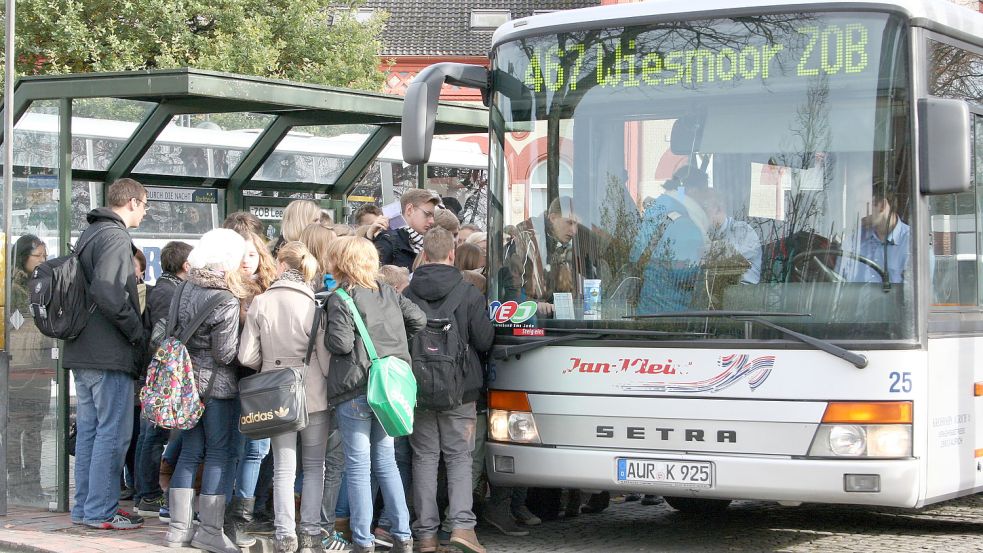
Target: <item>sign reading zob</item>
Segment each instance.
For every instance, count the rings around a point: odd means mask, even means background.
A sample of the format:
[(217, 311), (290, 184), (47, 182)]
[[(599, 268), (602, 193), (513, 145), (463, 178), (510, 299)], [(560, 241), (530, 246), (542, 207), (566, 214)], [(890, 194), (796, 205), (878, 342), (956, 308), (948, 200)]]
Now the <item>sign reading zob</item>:
[(250, 206), (250, 213), (259, 218), (265, 220), (282, 220), (285, 207), (267, 206)]

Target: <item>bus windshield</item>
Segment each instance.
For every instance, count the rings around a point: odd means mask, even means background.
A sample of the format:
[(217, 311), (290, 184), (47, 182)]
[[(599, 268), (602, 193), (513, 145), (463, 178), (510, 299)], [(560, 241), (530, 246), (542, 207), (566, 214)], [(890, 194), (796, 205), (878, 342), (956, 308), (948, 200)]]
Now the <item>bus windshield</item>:
[[(907, 32), (902, 19), (887, 14), (838, 12), (748, 16), (562, 32), (513, 40), (499, 45), (493, 55), (488, 273), (490, 310), (502, 333), (525, 335), (527, 327), (551, 329), (657, 329), (698, 322), (705, 337), (747, 337), (747, 326), (718, 316), (683, 323), (671, 313), (714, 310), (776, 314), (771, 320), (816, 337), (838, 340), (912, 340), (915, 335), (913, 292), (916, 265), (910, 227), (913, 210)], [(755, 328), (754, 337), (778, 337), (766, 328)]]

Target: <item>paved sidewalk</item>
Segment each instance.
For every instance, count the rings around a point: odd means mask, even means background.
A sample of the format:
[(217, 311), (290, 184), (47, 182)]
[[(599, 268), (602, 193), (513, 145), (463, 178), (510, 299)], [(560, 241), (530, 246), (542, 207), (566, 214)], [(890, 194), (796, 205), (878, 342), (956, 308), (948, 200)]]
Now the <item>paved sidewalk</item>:
[[(172, 549), (165, 547), (164, 536), (167, 526), (155, 518), (148, 518), (143, 529), (127, 531), (97, 530), (71, 524), (69, 513), (58, 513), (12, 506), (8, 510), (8, 516), (0, 518), (0, 551), (48, 552), (99, 553), (143, 552), (148, 553), (194, 551), (199, 550), (186, 548)], [(120, 505), (124, 508), (133, 509), (128, 502)]]

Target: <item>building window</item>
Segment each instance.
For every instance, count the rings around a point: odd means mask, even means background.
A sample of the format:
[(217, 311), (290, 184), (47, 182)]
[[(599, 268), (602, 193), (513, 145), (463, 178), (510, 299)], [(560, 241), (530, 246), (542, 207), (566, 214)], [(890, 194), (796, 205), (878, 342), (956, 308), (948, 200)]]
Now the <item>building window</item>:
[[(529, 216), (534, 217), (543, 214), (547, 208), (547, 163), (543, 161), (534, 167), (529, 180)], [(561, 161), (559, 165), (559, 196), (573, 196), (573, 182), (572, 171), (567, 163)]]
[(471, 11), (471, 21), (470, 25), (472, 30), (494, 30), (511, 19), (511, 13), (507, 10), (483, 10), (477, 9)]

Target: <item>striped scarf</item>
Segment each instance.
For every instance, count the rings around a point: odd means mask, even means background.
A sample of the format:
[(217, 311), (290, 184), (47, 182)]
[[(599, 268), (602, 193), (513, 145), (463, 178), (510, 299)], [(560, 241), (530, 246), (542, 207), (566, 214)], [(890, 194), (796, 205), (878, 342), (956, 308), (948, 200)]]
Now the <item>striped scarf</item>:
[(423, 236), (410, 227), (406, 227), (410, 241), (410, 245), (415, 254), (419, 254), (423, 249)]

